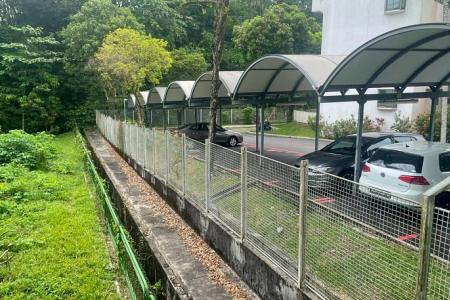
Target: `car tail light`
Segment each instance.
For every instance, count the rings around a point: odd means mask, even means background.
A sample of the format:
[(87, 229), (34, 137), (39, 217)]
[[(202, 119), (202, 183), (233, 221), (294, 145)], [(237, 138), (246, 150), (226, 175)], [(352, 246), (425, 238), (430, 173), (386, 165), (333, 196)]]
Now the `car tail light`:
[(421, 176), (403, 175), (402, 175), (398, 178), (402, 181), (410, 184), (419, 185), (429, 185), (429, 183), (426, 179), (425, 177)]
[(366, 164), (365, 163), (362, 167), (362, 172), (363, 172), (367, 173), (371, 171), (370, 167)]

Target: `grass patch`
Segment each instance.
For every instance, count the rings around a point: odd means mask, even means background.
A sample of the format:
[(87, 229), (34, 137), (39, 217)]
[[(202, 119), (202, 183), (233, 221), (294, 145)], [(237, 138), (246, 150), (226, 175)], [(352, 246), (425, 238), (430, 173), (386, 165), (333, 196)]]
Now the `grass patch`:
[(289, 122), (288, 123), (284, 123), (274, 124), (273, 126), (273, 130), (271, 131), (266, 132), (268, 133), (290, 136), (306, 137), (313, 138), (315, 135), (315, 133), (307, 124), (294, 122)]
[[(418, 259), (417, 253), (392, 241), (388, 241), (365, 233), (359, 228), (354, 228), (350, 223), (329, 214), (318, 208), (312, 209), (310, 205), (307, 215), (306, 224), (307, 228), (306, 243), (306, 267), (309, 275), (316, 279), (316, 282), (343, 299), (413, 299)], [(247, 211), (248, 229), (257, 234), (259, 239), (268, 244), (272, 244), (286, 255), (295, 267), (297, 259), (298, 237), (298, 207), (287, 197), (255, 186), (250, 188), (248, 192)], [(450, 277), (450, 268), (434, 260), (431, 267), (429, 290), (429, 299), (447, 299), (450, 292), (448, 284)], [(237, 219), (241, 218), (236, 208), (240, 206), (240, 195), (238, 193), (225, 197), (216, 204), (219, 210), (225, 211)]]
[[(6, 266), (0, 265), (0, 299), (118, 299), (114, 283), (116, 272), (111, 266), (103, 230), (98, 217), (96, 208), (84, 178), (83, 153), (74, 133), (57, 136), (53, 141), (56, 151), (56, 157), (51, 163), (48, 171), (29, 171), (23, 168), (14, 168), (10, 166), (3, 166), (3, 179), (0, 175), (0, 252), (8, 248), (13, 254), (10, 271)], [(12, 178), (11, 172), (16, 172)]]

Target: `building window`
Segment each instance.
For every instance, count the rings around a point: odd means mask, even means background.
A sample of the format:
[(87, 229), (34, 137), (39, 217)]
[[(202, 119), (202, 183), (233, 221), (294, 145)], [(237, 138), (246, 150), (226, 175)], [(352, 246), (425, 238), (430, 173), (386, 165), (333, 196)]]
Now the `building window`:
[(406, 2), (406, 0), (385, 0), (385, 12), (388, 13), (393, 13), (400, 12), (404, 10), (405, 10)]
[[(390, 100), (378, 100), (377, 103), (377, 108), (380, 110), (396, 110), (398, 101), (394, 99)], [(396, 90), (392, 89), (379, 89), (378, 92), (380, 94), (394, 94)]]

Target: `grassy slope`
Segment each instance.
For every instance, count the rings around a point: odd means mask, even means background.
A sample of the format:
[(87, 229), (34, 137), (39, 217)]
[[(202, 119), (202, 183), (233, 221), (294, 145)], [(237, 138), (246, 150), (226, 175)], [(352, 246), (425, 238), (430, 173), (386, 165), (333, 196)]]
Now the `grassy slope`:
[(269, 133), (291, 136), (307, 137), (311, 138), (315, 136), (314, 131), (306, 124), (294, 122), (290, 122), (288, 123), (284, 123), (274, 124), (273, 126), (273, 130), (267, 133)]
[[(111, 268), (106, 246), (105, 239), (93, 199), (90, 196), (88, 186), (85, 184), (81, 149), (73, 133), (58, 136), (55, 140), (59, 163), (73, 171), (68, 174), (53, 171), (42, 175), (48, 180), (56, 178), (65, 197), (58, 200), (49, 201), (45, 199), (41, 199), (13, 204), (14, 210), (6, 215), (0, 215), (0, 233), (7, 232), (0, 239), (1, 244), (13, 243), (16, 251), (11, 266), (11, 271), (0, 265), (0, 299), (117, 299), (114, 283), (115, 272)], [(8, 205), (11, 200), (0, 199)]]

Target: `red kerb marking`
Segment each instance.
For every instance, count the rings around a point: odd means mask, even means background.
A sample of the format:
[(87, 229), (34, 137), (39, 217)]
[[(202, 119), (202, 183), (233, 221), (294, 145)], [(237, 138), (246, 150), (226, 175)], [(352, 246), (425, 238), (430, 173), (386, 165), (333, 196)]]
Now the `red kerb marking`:
[(408, 234), (410, 235), (406, 235), (398, 237), (399, 240), (403, 241), (413, 239), (418, 237), (418, 235), (416, 234)]
[(335, 199), (327, 197), (320, 197), (322, 198), (317, 198), (316, 201), (318, 203), (328, 203), (336, 201)]

